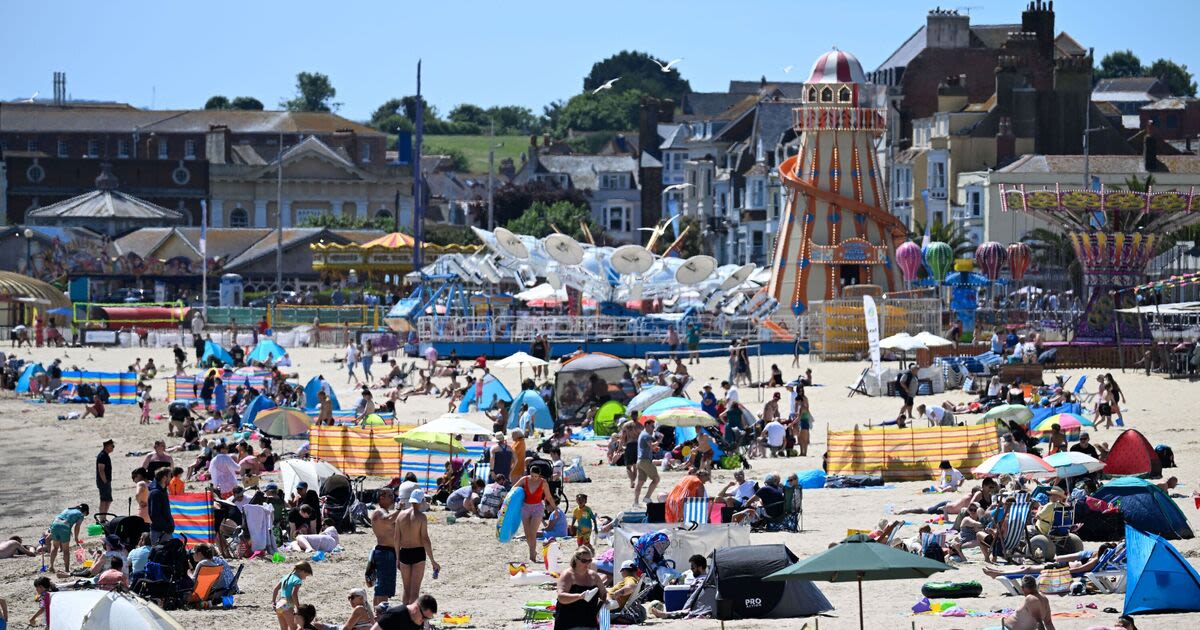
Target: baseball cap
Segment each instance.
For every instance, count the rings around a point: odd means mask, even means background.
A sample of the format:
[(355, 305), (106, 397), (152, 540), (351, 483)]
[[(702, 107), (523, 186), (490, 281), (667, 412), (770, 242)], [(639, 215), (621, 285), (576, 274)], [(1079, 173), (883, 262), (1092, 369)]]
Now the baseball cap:
[(409, 503), (415, 504), (419, 504), (424, 503), (425, 499), (425, 494), (423, 490), (419, 489), (415, 489), (411, 494), (409, 499)]
[(636, 565), (635, 561), (631, 560), (627, 560), (621, 563), (620, 570), (629, 570), (636, 569)]

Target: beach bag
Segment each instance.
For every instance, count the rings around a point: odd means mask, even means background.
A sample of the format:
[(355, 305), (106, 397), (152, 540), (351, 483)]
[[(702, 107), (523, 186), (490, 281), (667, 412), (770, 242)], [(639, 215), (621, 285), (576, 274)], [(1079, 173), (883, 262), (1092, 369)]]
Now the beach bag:
[(1044, 569), (1038, 577), (1038, 582), (1039, 590), (1045, 594), (1060, 594), (1069, 592), (1071, 586), (1072, 578), (1069, 568), (1064, 566), (1050, 569)]
[(940, 562), (945, 562), (945, 557), (944, 552), (936, 537), (931, 537), (924, 545), (922, 549), (922, 555), (926, 558)]
[(574, 457), (570, 465), (563, 472), (563, 482), (582, 482), (587, 481), (587, 476), (581, 461), (581, 457)]

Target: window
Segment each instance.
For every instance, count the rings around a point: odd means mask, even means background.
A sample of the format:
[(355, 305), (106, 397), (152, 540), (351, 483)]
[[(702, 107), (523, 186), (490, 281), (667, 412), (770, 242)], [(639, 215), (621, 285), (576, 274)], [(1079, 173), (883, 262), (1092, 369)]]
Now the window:
[(295, 225), (304, 225), (309, 220), (320, 216), (326, 212), (321, 209), (315, 208), (297, 208), (295, 211)]
[(389, 219), (393, 217), (389, 209), (385, 208), (379, 208), (376, 213), (376, 218), (381, 219)]
[(89, 139), (87, 142), (87, 149), (85, 157), (95, 158), (99, 156), (99, 142), (95, 139)]
[(758, 209), (765, 207), (765, 182), (760, 178), (755, 178), (750, 183), (750, 202), (747, 207)]
[(632, 213), (631, 208), (623, 206), (610, 206), (605, 208), (604, 224), (609, 232), (630, 232), (632, 228), (631, 223)]
[(827, 87), (822, 90), (821, 95), (821, 102), (833, 102), (833, 91), (831, 87)]
[(124, 139), (118, 139), (117, 144), (117, 158), (129, 158), (129, 145), (128, 140)]
[(600, 178), (600, 189), (611, 190), (628, 189), (628, 176), (625, 174), (611, 173), (603, 173)]
[(851, 101), (852, 91), (847, 87), (843, 86), (839, 92), (839, 102), (845, 103), (849, 103)]
[(816, 102), (818, 100), (817, 95), (817, 91), (815, 87), (810, 87), (808, 91), (808, 101), (812, 102)]
[(229, 222), (229, 227), (234, 228), (244, 228), (249, 226), (249, 216), (247, 210), (239, 206), (230, 211)]
[(158, 142), (158, 159), (164, 160), (168, 158), (168, 143), (166, 139), (159, 139)]
[[(196, 158), (196, 147), (195, 140), (185, 140), (185, 144), (184, 155), (185, 159), (192, 160)], [(160, 154), (162, 151), (160, 148)]]
[(371, 144), (364, 142), (361, 146), (361, 163), (371, 163)]
[(897, 168), (895, 172), (894, 193), (894, 197), (898, 200), (911, 200), (913, 197), (912, 167), (904, 166)]
[(27, 142), (27, 151), (32, 152), (38, 152), (38, 139), (29, 139)]
[(942, 190), (946, 189), (946, 163), (939, 161), (930, 163), (931, 168), (930, 172), (929, 185), (931, 189)]
[(568, 187), (569, 179), (567, 175), (562, 173), (550, 173), (548, 174), (539, 174), (535, 176), (536, 181), (544, 182), (552, 184), (564, 189)]
[(683, 170), (684, 162), (684, 158), (683, 154), (679, 153), (674, 153), (674, 164), (672, 170), (677, 171)]
[(968, 207), (971, 217), (980, 217), (982, 212), (982, 192), (978, 190), (970, 190), (968, 193)]
[(67, 141), (60, 139), (57, 142), (57, 157), (64, 158), (68, 157), (68, 149), (69, 149)]

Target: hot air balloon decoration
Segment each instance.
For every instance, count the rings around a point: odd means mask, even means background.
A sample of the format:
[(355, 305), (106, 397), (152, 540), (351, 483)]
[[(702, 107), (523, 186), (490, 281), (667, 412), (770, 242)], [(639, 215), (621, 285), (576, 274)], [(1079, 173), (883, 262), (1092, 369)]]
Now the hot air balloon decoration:
[(954, 256), (952, 248), (947, 244), (943, 242), (932, 242), (924, 249), (924, 260), (935, 282), (939, 284), (944, 280), (953, 263)]
[(999, 242), (989, 241), (978, 245), (975, 254), (975, 260), (983, 274), (990, 280), (994, 282), (1000, 277), (1009, 252)]
[(1008, 260), (1011, 276), (1015, 280), (1021, 280), (1024, 276), (1031, 263), (1032, 255), (1032, 250), (1027, 244), (1019, 242), (1012, 243), (1007, 246)]
[(920, 247), (914, 242), (909, 241), (900, 245), (896, 250), (896, 259), (906, 282), (910, 283), (916, 280), (923, 258)]

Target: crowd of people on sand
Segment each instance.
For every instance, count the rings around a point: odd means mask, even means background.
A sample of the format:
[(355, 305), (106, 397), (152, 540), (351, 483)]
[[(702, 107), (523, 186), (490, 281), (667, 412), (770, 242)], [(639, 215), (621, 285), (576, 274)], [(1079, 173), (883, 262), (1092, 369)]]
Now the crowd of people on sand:
[[(310, 562), (297, 562), (270, 594), (281, 630), (312, 628), (420, 628), (439, 611), (436, 599), (421, 592), (427, 569), (438, 580), (440, 571), (426, 513), (437, 504), (458, 519), (496, 519), (509, 491), (522, 488), (521, 524), (530, 563), (539, 563), (538, 541), (573, 538), (577, 548), (557, 582), (558, 627), (598, 628), (597, 611), (611, 600), (616, 608), (627, 602), (636, 583), (634, 567), (621, 566), (611, 578), (595, 570), (596, 548), (615, 526), (614, 516), (597, 514), (584, 493), (576, 493), (569, 511), (563, 508), (568, 467), (561, 450), (573, 444), (566, 425), (540, 432), (528, 407), (517, 409), (518, 426), (510, 430), (508, 404), (498, 400), (489, 411), (494, 431), (483, 459), (491, 471), (486, 479), (464, 474), (468, 462), (453, 459), (428, 495), (411, 472), (376, 491), (366, 519), (376, 540), (362, 574), (367, 587), (349, 590), (348, 620), (334, 625), (318, 622), (314, 604), (301, 598), (302, 587), (316, 571)], [(79, 568), (82, 527), (92, 511), (84, 502), (57, 514), (36, 547), (15, 537), (0, 544), (0, 557), (50, 555), (49, 574), (34, 583), (43, 615), (55, 590), (86, 587), (138, 590), (150, 552), (175, 534), (169, 498), (191, 489), (212, 489), (218, 534), (213, 545), (198, 545), (188, 559), (193, 575), (202, 567), (221, 566), (221, 586), (233, 581), (230, 563), (264, 557), (253, 549), (247, 527), (246, 505), (266, 506), (277, 516), (278, 539), (301, 553), (337, 553), (342, 533), (316, 490), (301, 482), (290, 494), (263, 477), (278, 471), (280, 458), (308, 456), (306, 450), (276, 455), (271, 438), (244, 431), (242, 420), (256, 397), (268, 396), (273, 404), (300, 406), (303, 389), (272, 360), (262, 388), (239, 386), (227, 392), (220, 370), (208, 369), (196, 385), (195, 402), (174, 401), (166, 406), (165, 436), (145, 451), (127, 483), (147, 532), (130, 548), (116, 536), (105, 535), (88, 568)], [(792, 380), (774, 363), (758, 382), (752, 377), (748, 340), (736, 339), (729, 346), (727, 379), (699, 384), (687, 369), (698, 361), (698, 328), (690, 327), (680, 336), (673, 326), (666, 331), (669, 353), (632, 364), (617, 385), (631, 395), (654, 384), (669, 387), (674, 395), (694, 399), (715, 425), (680, 441), (675, 429), (631, 413), (618, 417), (606, 448), (608, 465), (625, 468), (634, 506), (663, 502), (660, 471), (685, 471), (675, 486), (687, 496), (710, 496), (727, 508), (733, 521), (760, 524), (785, 517), (785, 497), (800, 490), (798, 475), (748, 477), (750, 458), (807, 456), (814, 415), (806, 390), (815, 385), (811, 368)], [(1011, 559), (997, 545), (1009, 527), (1005, 515), (1018, 493), (1031, 491), (1020, 478), (986, 479), (959, 495), (966, 486), (963, 474), (944, 461), (934, 491), (955, 496), (896, 513), (931, 515), (953, 533), (928, 544), (936, 523), (923, 524), (914, 538), (897, 537), (902, 521), (883, 520), (870, 537), (922, 554), (962, 560), (966, 549), (979, 548), (990, 574), (1036, 573), (1041, 567), (998, 564)], [(364, 423), (377, 414), (393, 413), (412, 396), (443, 397), (452, 411), (474, 387), (477, 405), (490, 372), (486, 357), (463, 360), (454, 352), (443, 358), (432, 348), (424, 354), (425, 365), (404, 365), (369, 343), (347, 343), (339, 358), (360, 395), (352, 406), (355, 423)], [(958, 424), (958, 416), (1008, 402), (1055, 404), (1074, 401), (1062, 381), (1038, 389), (990, 380), (971, 404), (916, 405), (918, 381), (915, 364), (897, 379), (896, 388), (904, 403), (895, 423), (901, 427), (922, 416), (932, 425)], [(1042, 531), (1068, 498), (1083, 500), (1095, 486), (1083, 478), (1075, 487), (1050, 487), (1034, 505), (1030, 526)], [(1021, 581), (1026, 596), (1007, 627), (1052, 627), (1048, 600), (1029, 579)], [(1127, 400), (1111, 373), (1101, 376), (1093, 413), (1099, 422), (1121, 424)], [(96, 457), (95, 475), (100, 521), (113, 504), (113, 440), (104, 440)], [(140, 422), (150, 424), (156, 366), (151, 359), (129, 366), (139, 377)], [(582, 393), (575, 425), (590, 428), (609, 384)], [(731, 482), (708, 492), (718, 451), (743, 459)], [(520, 384), (554, 405), (551, 365), (539, 366)], [(1042, 443), (1014, 423), (1004, 438), (1005, 451), (1040, 452)], [(349, 422), (332, 414), (333, 385), (320, 377), (316, 423)], [(739, 388), (783, 388), (772, 392), (756, 415), (743, 401)], [(1092, 567), (1109, 548), (1103, 547), (1061, 558), (1082, 570)], [(23, 364), (17, 357), (4, 357), (0, 385), (14, 382)], [(1071, 448), (1104, 459), (1107, 445), (1094, 446), (1086, 433)], [(704, 556), (691, 558), (691, 584), (697, 588), (708, 569)], [(550, 360), (549, 341), (538, 335), (530, 345), (530, 355)], [(61, 359), (46, 370), (42, 391), (55, 392)], [(1046, 447), (1050, 453), (1068, 448), (1065, 436), (1055, 429)], [(660, 617), (701, 616), (712, 611), (669, 613), (652, 606), (648, 613)], [(187, 354), (177, 345), (173, 350), (177, 374), (189, 367)], [(207, 335), (196, 334), (196, 366), (200, 366)], [(237, 364), (246, 352), (235, 345), (229, 352)], [(558, 359), (563, 363), (582, 352), (581, 348)], [(377, 362), (386, 368), (381, 376), (372, 372)], [(100, 400), (99, 388), (92, 389), (93, 406)], [(1162, 485), (1169, 492), (1177, 481), (1173, 477)]]

